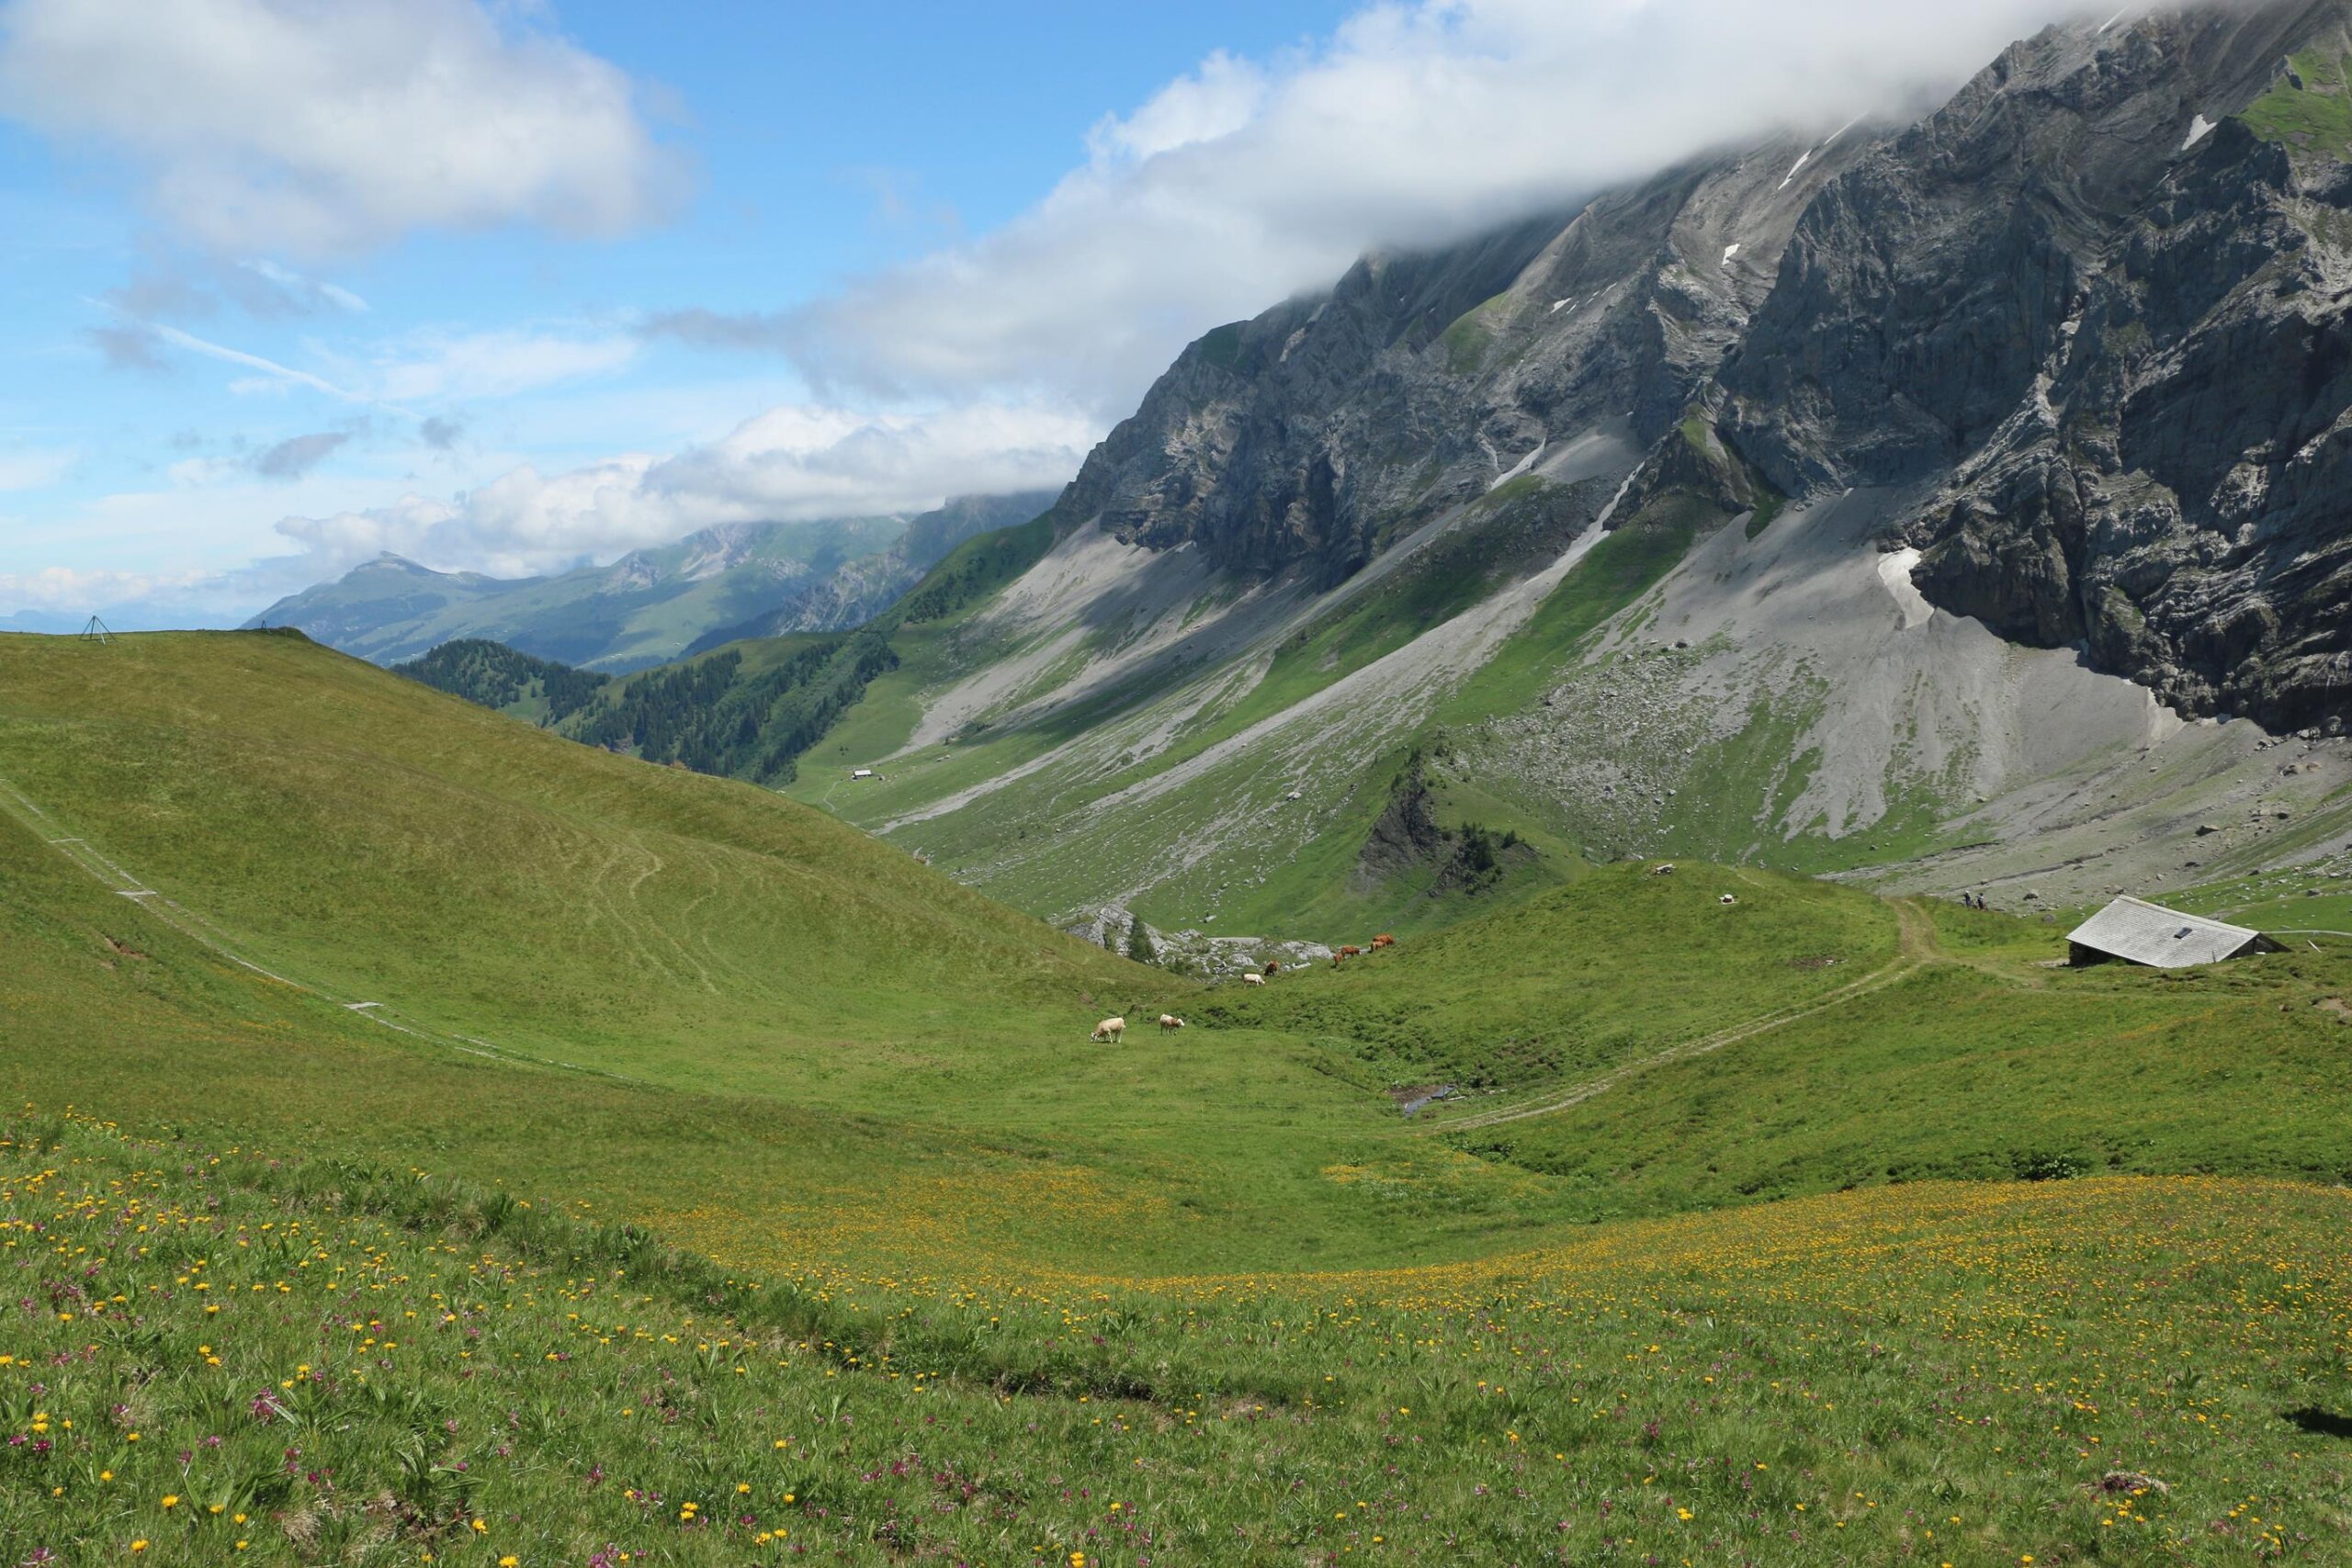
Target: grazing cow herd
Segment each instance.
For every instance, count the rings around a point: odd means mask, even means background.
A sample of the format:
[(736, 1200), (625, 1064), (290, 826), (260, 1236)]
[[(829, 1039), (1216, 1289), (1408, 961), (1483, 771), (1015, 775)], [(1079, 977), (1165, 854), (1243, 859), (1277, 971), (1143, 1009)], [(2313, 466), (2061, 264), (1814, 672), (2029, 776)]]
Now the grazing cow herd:
[[(1114, 1016), (1100, 1021), (1090, 1036), (1094, 1042), (1117, 1043), (1122, 1040), (1127, 1022), (1125, 1016)], [(1159, 1028), (1164, 1033), (1185, 1028), (1187, 1023), (1182, 1018), (1171, 1014), (1161, 1013), (1157, 1020)]]
[[(1343, 945), (1333, 952), (1332, 967), (1339, 968), (1345, 960), (1396, 946), (1396, 939), (1393, 934), (1380, 933), (1372, 939), (1368, 948), (1353, 944)], [(1106, 1018), (1098, 1022), (1090, 1038), (1098, 1043), (1120, 1043), (1127, 1025), (1127, 1019), (1123, 1015)], [(1239, 976), (1242, 984), (1254, 987), (1265, 987), (1269, 978), (1279, 974), (1283, 967), (1280, 960), (1266, 960), (1261, 972), (1254, 969)], [(1161, 1013), (1157, 1021), (1162, 1034), (1187, 1027), (1184, 1020), (1173, 1014)]]

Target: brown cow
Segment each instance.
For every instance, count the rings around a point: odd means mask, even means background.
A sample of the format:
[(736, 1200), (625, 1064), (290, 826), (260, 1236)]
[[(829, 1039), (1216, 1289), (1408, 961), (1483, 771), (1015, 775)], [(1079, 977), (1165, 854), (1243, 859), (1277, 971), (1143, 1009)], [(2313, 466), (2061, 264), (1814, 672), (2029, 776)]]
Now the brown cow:
[(1342, 946), (1336, 951), (1333, 957), (1333, 968), (1339, 968), (1345, 958), (1361, 955), (1363, 950), (1355, 944), (1348, 944)]
[(1383, 933), (1374, 936), (1370, 946), (1375, 951), (1396, 945), (1396, 938), (1391, 934)]
[(1279, 973), (1281, 969), (1281, 962), (1277, 959), (1270, 959), (1266, 963), (1261, 973), (1266, 976), (1272, 976)]

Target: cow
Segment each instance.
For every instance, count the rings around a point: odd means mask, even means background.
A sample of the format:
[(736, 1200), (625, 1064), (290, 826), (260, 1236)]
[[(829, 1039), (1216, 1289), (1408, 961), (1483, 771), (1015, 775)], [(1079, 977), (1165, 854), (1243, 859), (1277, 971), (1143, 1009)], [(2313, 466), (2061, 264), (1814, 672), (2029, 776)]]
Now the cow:
[(1184, 1021), (1173, 1015), (1164, 1013), (1159, 1017), (1158, 1025), (1164, 1033), (1186, 1027)]
[(1281, 969), (1281, 963), (1279, 959), (1270, 959), (1265, 964), (1262, 973), (1265, 976), (1271, 976), (1279, 973)]
[(1250, 972), (1242, 975), (1241, 979), (1244, 984), (1260, 987), (1263, 987), (1266, 983), (1264, 976), (1255, 972)]
[(1346, 958), (1361, 955), (1363, 950), (1355, 944), (1348, 944), (1340, 947), (1333, 953), (1332, 967), (1339, 968)]
[(1096, 1042), (1118, 1043), (1122, 1039), (1126, 1021), (1123, 1016), (1107, 1018), (1098, 1023), (1090, 1038)]
[(1375, 951), (1395, 946), (1396, 939), (1391, 934), (1384, 933), (1376, 935), (1372, 939), (1371, 947)]

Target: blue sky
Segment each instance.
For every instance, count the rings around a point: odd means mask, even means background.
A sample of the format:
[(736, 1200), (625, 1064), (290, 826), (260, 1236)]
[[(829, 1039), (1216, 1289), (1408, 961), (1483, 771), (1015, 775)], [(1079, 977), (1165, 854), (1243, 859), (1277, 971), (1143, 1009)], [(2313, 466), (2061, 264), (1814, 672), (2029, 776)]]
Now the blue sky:
[[(1957, 21), (1912, 0), (1756, 8), (1718, 0), (1453, 0), (1365, 6), (1306, 0), (1165, 6), (515, 4), (455, 0), (0, 0), (0, 620), (105, 614), (126, 625), (223, 623), (390, 547), (435, 566), (516, 575), (610, 556), (718, 521), (908, 510), (952, 493), (1058, 483), (1190, 335), (1329, 278), (1365, 246), (1435, 241), (1641, 173), (1707, 143), (1866, 109), (1994, 51), (2042, 7), (1998, 0)], [(1692, 96), (1710, 70), (1730, 85)]]

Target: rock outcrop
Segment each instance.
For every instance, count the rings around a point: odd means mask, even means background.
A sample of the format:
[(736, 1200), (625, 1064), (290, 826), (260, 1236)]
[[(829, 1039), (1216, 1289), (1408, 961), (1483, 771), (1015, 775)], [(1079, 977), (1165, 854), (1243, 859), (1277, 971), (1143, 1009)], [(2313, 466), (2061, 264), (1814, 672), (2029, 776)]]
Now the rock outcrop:
[(1341, 581), (1412, 527), (1532, 464), (1569, 437), (1605, 424), (1628, 425), (1645, 444), (1672, 433), (1771, 288), (1775, 261), (1812, 197), (1870, 142), (1853, 130), (1825, 138), (1791, 138), (1694, 162), (1570, 212), (1525, 221), (1437, 254), (1367, 256), (1324, 296), (1293, 301), (1196, 340), (1090, 458), (1056, 509), (1066, 529), (1094, 520), (1121, 537), (1161, 548), (1194, 543), (1220, 568), (1262, 576), (1304, 568), (1320, 586)]
[(1192, 344), (1057, 503), (1057, 519), (1160, 548), (1188, 544), (1245, 578), (1299, 573), (1319, 587), (1345, 580), (1413, 527), (1596, 428), (1623, 431), (1649, 449), (1633, 500), (1679, 486), (1738, 508), (1869, 488), (1894, 496), (1880, 542), (1923, 551), (1914, 580), (1931, 603), (2040, 647), (2081, 646), (2097, 666), (2141, 681), (2183, 714), (2246, 713), (2278, 729), (2340, 721), (2352, 696), (2352, 30), (2345, 0), (2290, 0), (2054, 28), (2010, 48), (1933, 114), (1908, 128), (1796, 139), (1698, 160), (1629, 189), (1431, 254), (1368, 256), (1326, 295), (1289, 302)]
[(1883, 145), (1825, 189), (1799, 223), (1778, 285), (1724, 371), (1724, 434), (1777, 485), (1793, 491), (1926, 484), (1899, 533), (1926, 554), (1914, 579), (1931, 601), (2029, 644), (2083, 644), (2097, 664), (2145, 683), (2184, 713), (2245, 712), (2279, 729), (2336, 716), (2352, 692), (2352, 630), (2341, 610), (2352, 549), (2343, 428), (2352, 400), (2352, 202), (2344, 143), (2288, 130), (2306, 96), (2345, 114), (2346, 8), (2333, 3), (2154, 15), (2127, 28), (2054, 29), (2012, 48), (1937, 114)]

